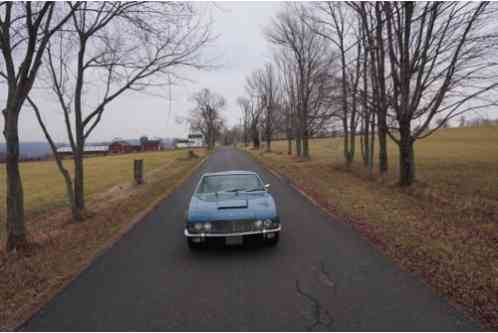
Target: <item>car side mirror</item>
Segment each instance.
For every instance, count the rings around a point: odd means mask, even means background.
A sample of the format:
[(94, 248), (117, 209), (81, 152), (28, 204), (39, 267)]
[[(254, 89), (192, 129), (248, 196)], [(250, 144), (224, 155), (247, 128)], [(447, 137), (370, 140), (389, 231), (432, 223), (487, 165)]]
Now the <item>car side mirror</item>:
[(265, 184), (264, 187), (266, 191), (268, 191), (270, 187), (270, 184)]

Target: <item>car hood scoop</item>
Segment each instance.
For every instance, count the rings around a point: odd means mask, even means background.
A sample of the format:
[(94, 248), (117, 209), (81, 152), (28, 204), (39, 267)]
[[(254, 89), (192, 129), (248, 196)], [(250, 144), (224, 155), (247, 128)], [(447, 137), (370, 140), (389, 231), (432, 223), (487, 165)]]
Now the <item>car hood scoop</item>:
[(199, 221), (204, 221), (252, 219), (263, 219), (276, 217), (277, 213), (274, 201), (270, 194), (266, 192), (256, 193), (226, 193), (194, 195), (191, 200), (187, 214), (188, 220), (192, 222)]
[(244, 199), (232, 199), (230, 200), (226, 200), (218, 201), (217, 204), (217, 208), (220, 209), (234, 209), (247, 208), (248, 206), (248, 200)]

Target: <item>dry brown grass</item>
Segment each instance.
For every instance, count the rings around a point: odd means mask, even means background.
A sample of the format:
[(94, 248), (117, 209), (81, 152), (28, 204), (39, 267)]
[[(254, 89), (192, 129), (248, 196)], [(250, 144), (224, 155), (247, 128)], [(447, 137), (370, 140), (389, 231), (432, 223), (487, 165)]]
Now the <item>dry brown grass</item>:
[[(144, 212), (154, 206), (184, 180), (202, 160), (195, 158), (185, 158), (187, 151), (167, 153), (159, 158), (160, 162), (156, 168), (147, 172), (144, 185), (136, 186), (126, 181), (122, 184), (108, 183), (113, 185), (93, 194), (88, 204), (91, 216), (81, 224), (71, 223), (70, 214), (67, 208), (52, 208), (50, 215), (33, 215), (28, 222), (31, 249), (21, 253), (7, 254), (0, 249), (0, 329), (10, 329), (29, 317), (31, 313), (45, 303), (74, 277), (100, 253), (123, 235), (132, 225), (140, 220)], [(99, 162), (103, 168), (105, 162), (103, 157)], [(129, 167), (128, 159), (132, 158), (131, 154), (124, 162)], [(204, 156), (204, 152), (198, 151), (198, 156)], [(119, 168), (119, 163), (113, 166)]]
[(300, 162), (286, 154), (286, 142), (277, 142), (273, 147), (274, 153), (262, 154), (252, 151), (253, 155), (269, 167), (288, 177), (329, 211), (346, 222), (351, 223), (404, 269), (418, 273), (440, 293), (446, 296), (455, 304), (460, 305), (486, 328), (498, 329), (498, 127), (475, 129), (446, 129), (416, 145), (418, 183), (410, 189), (402, 189), (396, 186), (397, 153), (394, 146), (390, 145), (391, 173), (385, 180), (369, 180), (359, 162), (350, 170), (345, 170), (341, 154), (341, 141), (328, 139), (314, 140), (311, 147), (312, 159), (307, 162)]

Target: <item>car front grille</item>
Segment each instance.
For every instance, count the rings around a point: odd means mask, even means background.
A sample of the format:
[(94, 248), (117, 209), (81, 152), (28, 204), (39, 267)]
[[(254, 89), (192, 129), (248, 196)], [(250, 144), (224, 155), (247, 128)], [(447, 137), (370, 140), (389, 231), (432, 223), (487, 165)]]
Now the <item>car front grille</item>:
[(240, 220), (228, 221), (212, 221), (211, 224), (212, 226), (211, 233), (215, 234), (230, 233), (238, 233), (255, 231), (259, 230), (254, 226), (254, 220)]

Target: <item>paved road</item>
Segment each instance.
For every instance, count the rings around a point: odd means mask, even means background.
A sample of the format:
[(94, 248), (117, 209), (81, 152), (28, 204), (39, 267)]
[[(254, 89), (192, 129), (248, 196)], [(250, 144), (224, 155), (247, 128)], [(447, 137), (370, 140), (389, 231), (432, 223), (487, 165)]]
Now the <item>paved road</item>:
[[(476, 324), (468, 321), (416, 277), (401, 271), (355, 232), (350, 226), (337, 222), (316, 208), (288, 185), (264, 170), (246, 154), (229, 148), (223, 148), (210, 157), (201, 169), (167, 199), (159, 207), (145, 222), (138, 225), (71, 284), (25, 326), (26, 330), (73, 331), (118, 331), (138, 330), (143, 331), (170, 330), (181, 331), (300, 330), (365, 330), (402, 331), (477, 330)], [(279, 209), (284, 229), (278, 246), (274, 248), (262, 247), (215, 249), (194, 253), (188, 250), (183, 235), (183, 217), (195, 184), (202, 172), (245, 169), (257, 171), (269, 183)]]

